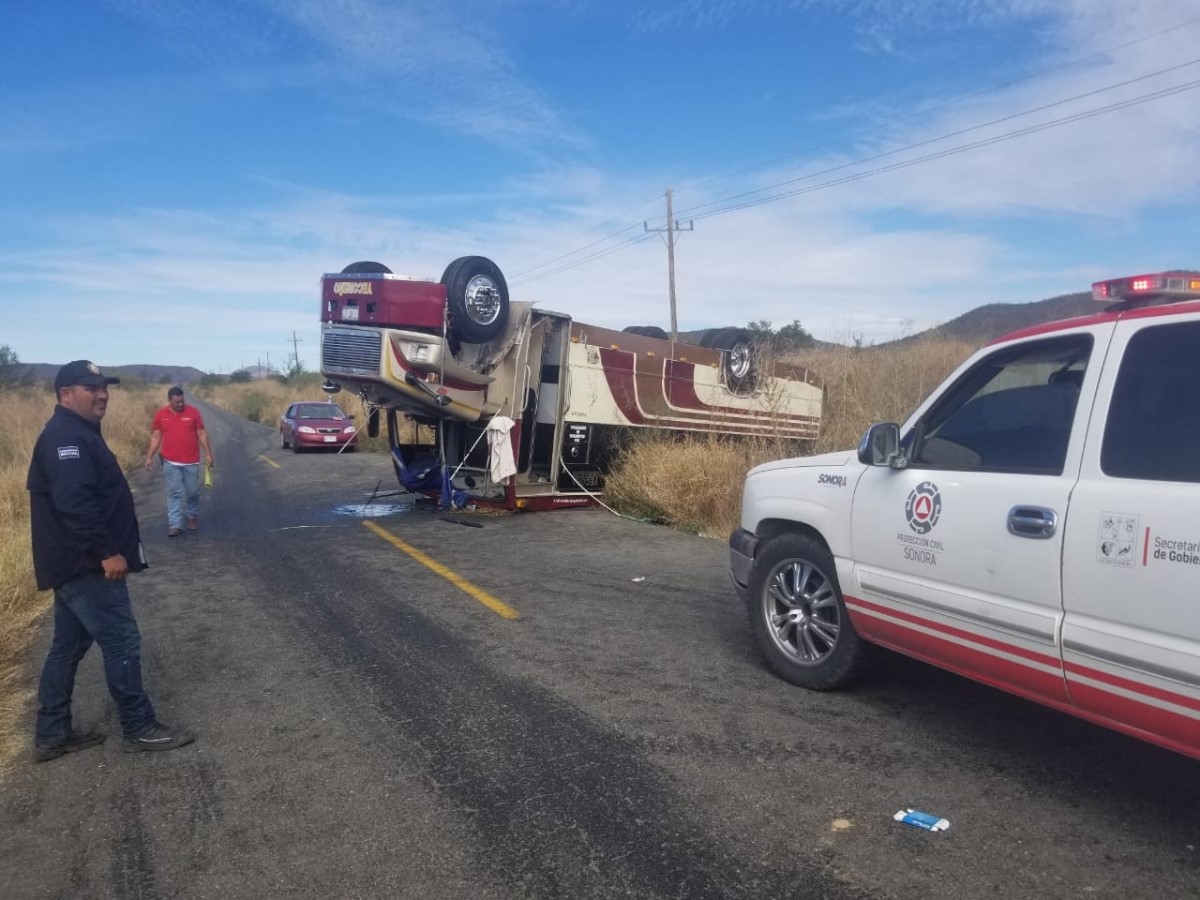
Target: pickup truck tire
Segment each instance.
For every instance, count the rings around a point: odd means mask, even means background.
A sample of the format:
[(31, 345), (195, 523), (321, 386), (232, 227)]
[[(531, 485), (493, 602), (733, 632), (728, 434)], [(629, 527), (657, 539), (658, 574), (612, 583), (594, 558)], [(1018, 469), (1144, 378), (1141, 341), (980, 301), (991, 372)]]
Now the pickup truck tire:
[(488, 343), (504, 334), (509, 314), (509, 293), (504, 277), (496, 264), (485, 257), (462, 257), (452, 262), (443, 273), (441, 283), (445, 286), (454, 334), (462, 341), (469, 343)]
[(811, 535), (786, 532), (769, 539), (757, 552), (750, 574), (748, 611), (751, 628), (771, 670), (787, 681), (809, 689), (821, 691), (843, 687), (856, 679), (867, 662), (870, 647), (858, 636), (848, 616), (838, 584), (834, 560), (824, 544)]

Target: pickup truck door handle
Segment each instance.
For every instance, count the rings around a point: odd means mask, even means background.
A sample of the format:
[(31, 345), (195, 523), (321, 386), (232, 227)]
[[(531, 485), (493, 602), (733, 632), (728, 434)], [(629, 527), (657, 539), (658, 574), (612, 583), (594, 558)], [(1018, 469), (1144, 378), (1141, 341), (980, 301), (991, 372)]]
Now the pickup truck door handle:
[(1016, 536), (1037, 539), (1048, 539), (1056, 533), (1058, 516), (1055, 511), (1047, 508), (1034, 506), (1016, 506), (1009, 510), (1007, 523), (1008, 531)]

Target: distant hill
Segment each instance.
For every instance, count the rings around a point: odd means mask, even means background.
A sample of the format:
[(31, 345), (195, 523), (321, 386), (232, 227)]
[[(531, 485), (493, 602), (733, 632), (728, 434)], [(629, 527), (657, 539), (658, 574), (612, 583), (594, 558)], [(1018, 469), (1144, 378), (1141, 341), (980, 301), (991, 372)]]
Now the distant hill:
[[(145, 364), (134, 364), (122, 366), (108, 366), (98, 363), (104, 373), (124, 380), (145, 382), (151, 384), (185, 384), (197, 383), (207, 373), (190, 366), (181, 366), (177, 367)], [(22, 370), (21, 376), (36, 381), (51, 382), (64, 363), (20, 363), (18, 369)]]
[[(983, 305), (939, 326), (898, 339), (873, 345), (887, 347), (938, 338), (960, 340), (981, 345), (1014, 331), (1058, 320), (1102, 312), (1105, 306), (1094, 301), (1090, 292), (1081, 292), (1025, 303), (998, 303)], [(679, 332), (680, 340), (691, 343), (697, 343), (706, 330)], [(812, 346), (818, 348), (839, 346), (838, 344), (816, 340)]]
[[(1089, 292), (1081, 292), (1025, 303), (995, 303), (978, 307), (948, 322), (922, 332), (874, 346), (894, 346), (934, 338), (954, 339), (981, 345), (1010, 332), (1057, 320), (1101, 312), (1104, 307), (1093, 300)], [(207, 373), (190, 366), (175, 367), (145, 364), (121, 366), (101, 366), (106, 373), (124, 379), (154, 384), (196, 384)], [(19, 365), (24, 377), (39, 381), (51, 381), (62, 364), (32, 363)], [(679, 331), (679, 338), (686, 342), (697, 343), (706, 330)], [(815, 346), (837, 346), (817, 340)]]
[(950, 321), (923, 332), (888, 342), (883, 346), (893, 346), (933, 338), (942, 338), (960, 340), (981, 345), (1010, 332), (1058, 320), (1103, 312), (1104, 306), (1093, 300), (1090, 292), (1063, 295), (1026, 303), (995, 303), (978, 307)]

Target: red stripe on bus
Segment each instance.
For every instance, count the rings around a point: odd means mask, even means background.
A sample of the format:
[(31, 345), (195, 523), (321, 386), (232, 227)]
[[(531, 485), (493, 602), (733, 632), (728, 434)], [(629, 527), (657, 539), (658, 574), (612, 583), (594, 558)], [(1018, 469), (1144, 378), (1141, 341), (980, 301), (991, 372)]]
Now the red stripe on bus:
[(767, 416), (761, 417), (761, 424), (754, 422), (752, 410), (745, 410), (748, 421), (740, 422), (712, 415), (708, 411), (716, 408), (710, 407), (694, 411), (701, 418), (649, 415), (644, 412), (638, 399), (633, 365), (635, 357), (630, 352), (600, 348), (601, 367), (610, 392), (619, 411), (630, 424), (653, 426), (683, 430), (745, 435), (782, 434), (786, 436), (813, 437), (817, 426), (813, 423), (787, 421), (780, 425)]
[[(750, 416), (763, 414), (750, 409), (706, 404), (699, 397), (695, 389), (695, 364), (676, 360), (666, 360), (665, 395), (669, 404), (678, 408), (708, 412)], [(772, 411), (770, 417), (778, 421), (813, 423), (817, 421), (816, 417)]]

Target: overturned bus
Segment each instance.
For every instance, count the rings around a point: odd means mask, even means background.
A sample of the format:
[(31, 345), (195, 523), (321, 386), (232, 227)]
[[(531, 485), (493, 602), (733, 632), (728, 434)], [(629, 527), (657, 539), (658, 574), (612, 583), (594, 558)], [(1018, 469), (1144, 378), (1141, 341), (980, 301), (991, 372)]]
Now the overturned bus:
[(820, 380), (804, 368), (761, 365), (745, 329), (729, 328), (705, 331), (694, 344), (671, 340), (661, 329), (639, 325), (621, 331), (584, 324), (567, 315), (510, 300), (504, 276), (492, 261), (478, 256), (455, 259), (437, 282), (399, 276), (378, 262), (359, 262), (321, 278), (321, 368), (327, 392), (346, 390), (362, 400), (368, 412), (368, 432), (377, 435), (383, 418), (396, 474), (404, 488), (439, 498), (444, 505), (536, 510), (593, 505), (603, 492), (604, 477), (628, 429), (771, 437), (810, 443), (818, 434), (823, 392)]

